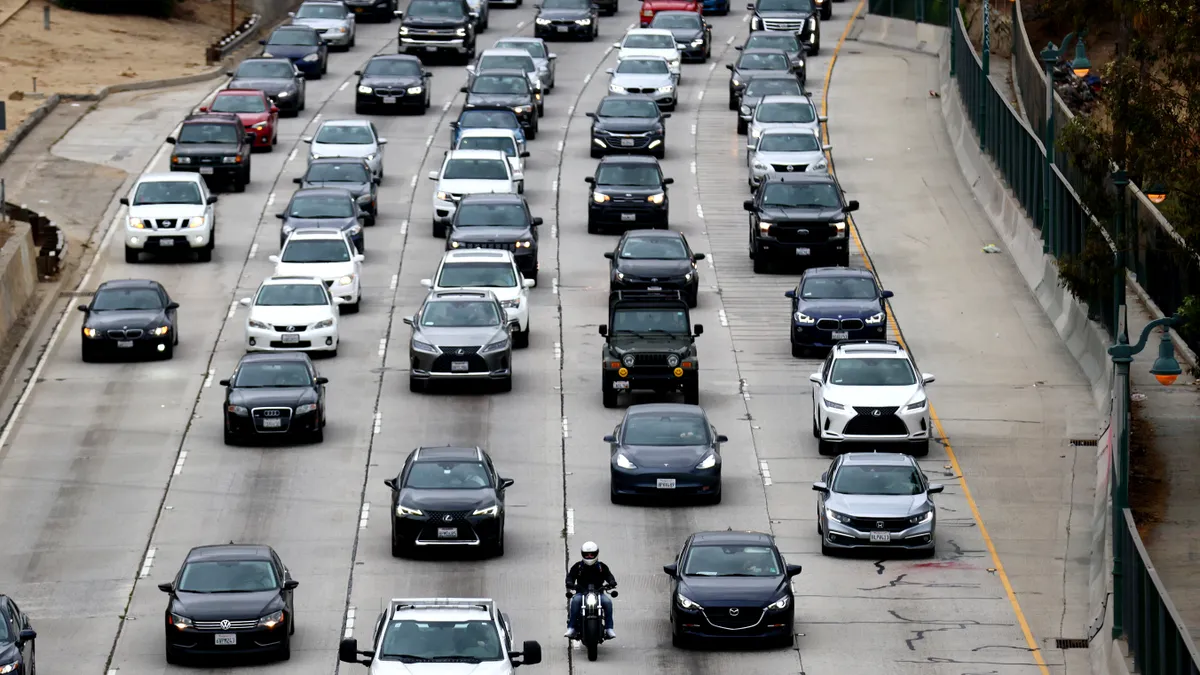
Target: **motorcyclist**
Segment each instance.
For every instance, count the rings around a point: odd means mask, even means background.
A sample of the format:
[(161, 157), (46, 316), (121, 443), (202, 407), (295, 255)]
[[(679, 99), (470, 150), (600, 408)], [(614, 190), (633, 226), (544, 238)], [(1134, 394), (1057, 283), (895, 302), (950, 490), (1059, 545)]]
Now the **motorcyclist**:
[[(581, 612), (584, 598), (583, 593), (592, 585), (597, 591), (616, 587), (617, 583), (608, 566), (598, 560), (598, 544), (588, 541), (581, 546), (582, 560), (574, 564), (567, 574), (565, 582), (568, 590), (574, 592), (569, 604), (568, 625), (564, 637), (575, 639), (576, 634), (576, 625)], [(615, 639), (613, 607), (612, 600), (607, 593), (600, 592), (599, 596), (605, 615), (605, 639)]]

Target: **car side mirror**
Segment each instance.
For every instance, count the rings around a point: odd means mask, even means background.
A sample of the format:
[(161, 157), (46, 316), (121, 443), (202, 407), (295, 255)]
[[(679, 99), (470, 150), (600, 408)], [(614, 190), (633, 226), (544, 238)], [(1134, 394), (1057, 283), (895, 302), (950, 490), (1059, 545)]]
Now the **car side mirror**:
[(809, 381), (813, 383), (820, 384), (822, 383), (822, 375), (819, 373), (812, 373), (809, 377)]
[(402, 319), (403, 323), (407, 325), (412, 326), (414, 325), (414, 317), (408, 316), (410, 317), (403, 317)]
[(672, 114), (670, 113), (665, 113), (661, 114), (661, 119), (667, 119), (671, 118)]
[(356, 16), (352, 13), (347, 13), (346, 16), (347, 19), (354, 19), (355, 17)]
[(615, 436), (610, 434), (611, 435), (605, 435), (602, 439), (603, 442), (612, 444), (617, 442)]
[(31, 628), (27, 628), (21, 630), (19, 634), (19, 642), (23, 643), (28, 642), (35, 640), (37, 636), (37, 632)]
[(382, 180), (380, 177), (373, 177), (372, 179), (372, 183), (377, 186), (381, 184)]
[(704, 333), (704, 328), (702, 324), (695, 324), (693, 332), (696, 337)]
[(360, 70), (356, 70), (355, 72), (354, 70), (354, 75), (362, 77), (362, 71)]
[(723, 434), (718, 434), (716, 438), (716, 443), (725, 443), (729, 441), (729, 437)]
[(174, 593), (174, 583), (172, 582), (159, 583), (158, 586), (159, 590), (166, 593)]
[(209, 206), (218, 202), (218, 196), (215, 195), (211, 195), (207, 197), (206, 202)]
[(395, 10), (393, 13), (395, 17), (399, 18), (403, 18), (404, 14), (404, 10)]
[(556, 53), (551, 53), (547, 55), (548, 60), (556, 60), (558, 57)]
[(827, 484), (823, 481), (813, 482), (812, 490), (817, 492), (824, 493), (828, 493), (828, 488)]
[(732, 64), (725, 64), (726, 69), (732, 71), (734, 70), (734, 65)]
[(77, 310), (85, 313), (89, 312), (89, 307), (85, 304), (81, 304), (77, 306)]
[(894, 293), (889, 290), (883, 290), (879, 296), (883, 299), (889, 299), (894, 297)]
[(705, 260), (706, 258), (706, 254), (704, 253), (694, 253), (693, 256), (694, 260), (698, 261)]
[(746, 8), (747, 6), (747, 10), (752, 11), (756, 10), (755, 9), (755, 3), (747, 3)]
[(586, 112), (584, 116), (590, 118), (595, 119), (597, 115), (593, 112)]
[(825, 153), (826, 152), (832, 151), (832, 144), (826, 144), (822, 145), (822, 149)]
[(423, 78), (431, 78), (435, 75), (431, 72), (424, 72), (423, 74)]
[(123, 205), (124, 206), (129, 206), (130, 204), (129, 199), (125, 197), (123, 197), (119, 199), (119, 204)]
[(241, 298), (238, 303), (244, 306), (250, 306), (252, 302), (252, 299), (248, 297), (244, 298)]
[(437, 181), (439, 176), (439, 172), (435, 170), (434, 171), (430, 171), (428, 174), (428, 179), (430, 180)]
[(621, 46), (621, 43), (619, 42), (616, 42), (612, 43), (613, 48), (617, 48), (618, 50)]
[(230, 380), (226, 379), (221, 379), (223, 380), (218, 381), (218, 385), (223, 387), (227, 387), (230, 386)]
[(464, 93), (468, 93), (470, 89), (466, 86), (462, 86), (461, 88), (460, 86), (460, 92)]
[(678, 570), (678, 566), (675, 564), (670, 564), (662, 567), (664, 573), (672, 577), (677, 576)]
[(533, 288), (535, 284), (535, 281), (531, 279), (523, 279), (522, 286), (527, 289)]
[[(338, 661), (348, 663), (359, 663), (358, 656), (358, 647), (356, 638), (345, 638), (340, 641), (338, 649)], [(399, 15), (402, 12), (395, 12)]]
[(235, 72), (233, 71), (225, 71), (224, 75), (228, 77), (233, 77), (235, 76)]
[(534, 226), (541, 226), (544, 222), (544, 220), (540, 217), (534, 217), (530, 223)]
[(515, 480), (511, 478), (500, 478), (500, 489), (506, 489), (512, 486), (515, 482)]
[(674, 183), (674, 179), (669, 177), (663, 179), (663, 185), (670, 185)]
[(743, 203), (743, 208), (747, 211), (754, 211), (754, 200), (745, 200)]
[(288, 12), (287, 15), (292, 18), (295, 18), (295, 12)]
[(278, 264), (280, 261), (280, 257), (277, 255), (272, 255), (268, 256), (268, 261), (274, 263)]
[(258, 40), (258, 44), (262, 45), (266, 45), (268, 41), (264, 40)]
[(733, 48), (737, 51), (742, 51), (744, 48), (744, 46), (740, 46), (740, 45)]
[(796, 297), (796, 290), (793, 289), (785, 291), (784, 297), (795, 299)]
[(426, 288), (432, 288), (433, 284), (432, 279), (427, 278), (419, 280), (421, 285)]
[(298, 185), (302, 185), (303, 183), (303, 178), (301, 177), (295, 177), (297, 178), (293, 178), (293, 183)]
[(522, 158), (526, 158), (530, 157), (530, 153), (528, 151), (524, 151), (520, 153), (519, 152), (519, 157)]
[(591, 176), (585, 176), (583, 180), (587, 184), (595, 184), (595, 178)]
[(603, 252), (603, 256), (607, 259), (611, 259), (610, 260), (614, 259), (614, 252), (612, 251), (605, 251), (607, 252)]
[(608, 329), (608, 324), (600, 324), (598, 327), (598, 331), (599, 335), (603, 337), (607, 337)]
[(167, 137), (165, 140), (166, 143), (171, 144), (173, 145), (177, 143), (177, 139), (174, 137)]
[(377, 144), (381, 146), (385, 145), (389, 142), (387, 138), (378, 138), (377, 140)]
[(790, 578), (801, 574), (802, 570), (802, 566), (798, 565), (787, 564), (786, 567), (786, 575)]
[(945, 486), (941, 484), (930, 484), (927, 489), (928, 494), (938, 494), (944, 491)]
[(931, 374), (927, 373), (922, 373), (922, 384), (929, 384), (935, 382), (936, 380), (935, 376)]
[(605, 70), (606, 74), (612, 75), (613, 73), (614, 75), (615, 70), (611, 68)]
[(276, 218), (281, 219), (281, 220), (286, 218), (286, 214), (284, 213), (278, 213), (274, 215)]
[(856, 200), (850, 200), (845, 208), (845, 212), (853, 212), (858, 210), (860, 206), (859, 202)]
[(313, 137), (305, 137), (301, 139), (304, 143), (309, 144), (313, 143)]
[(299, 586), (299, 581), (292, 579), (288, 579), (290, 580), (285, 581), (283, 585), (284, 590), (293, 590)]
[(180, 306), (178, 302), (171, 301), (166, 306), (166, 310), (171, 310), (178, 309)]
[(542, 662), (542, 652), (540, 644), (536, 641), (524, 641), (521, 652), (509, 655), (512, 657), (520, 657), (520, 661), (519, 665), (535, 665)]

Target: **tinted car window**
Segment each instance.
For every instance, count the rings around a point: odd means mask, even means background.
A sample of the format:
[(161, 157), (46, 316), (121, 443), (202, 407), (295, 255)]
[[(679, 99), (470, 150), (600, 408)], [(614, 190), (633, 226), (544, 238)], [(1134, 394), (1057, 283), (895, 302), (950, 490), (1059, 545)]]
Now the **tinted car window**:
[(416, 489), (479, 489), (489, 487), (491, 483), (486, 469), (482, 463), (473, 461), (453, 461), (437, 462), (421, 461), (413, 464), (404, 487)]
[(265, 101), (260, 96), (238, 95), (219, 95), (214, 101), (209, 109), (213, 112), (240, 113), (262, 113), (268, 111)]
[(689, 576), (777, 576), (781, 574), (779, 561), (772, 548), (760, 546), (723, 545), (699, 545), (690, 548), (683, 566), (683, 574)]
[(664, 14), (655, 16), (651, 24), (652, 28), (688, 28), (701, 29), (701, 21), (699, 16), (693, 16), (686, 14)]
[(427, 305), (421, 316), (421, 325), (431, 327), (483, 327), (500, 325), (501, 321), (496, 307), (493, 303), (484, 301), (437, 301)]
[(738, 60), (737, 67), (740, 70), (787, 70), (790, 65), (785, 55), (776, 53), (766, 54), (750, 53), (752, 54), (745, 54)]
[(311, 165), (306, 175), (306, 179), (310, 182), (332, 182), (365, 183), (370, 181), (368, 169), (362, 164), (351, 162), (344, 163), (323, 163)]
[(295, 362), (276, 362), (274, 363), (247, 363), (240, 368), (235, 383), (237, 387), (303, 387), (312, 385), (312, 379), (308, 370), (304, 364)]
[(346, 11), (342, 7), (331, 5), (302, 4), (296, 13), (296, 18), (301, 19), (344, 19), (346, 16)]
[(543, 3), (543, 7), (549, 9), (589, 9), (591, 4), (590, 0), (547, 0)]
[(467, 204), (460, 206), (455, 222), (457, 226), (484, 226), (523, 227), (527, 225), (527, 217), (524, 207), (519, 204)]
[(465, 18), (460, 4), (456, 2), (447, 2), (435, 0), (414, 0), (409, 5), (405, 16), (428, 18)]
[(292, 46), (316, 46), (318, 43), (318, 38), (314, 32), (310, 31), (288, 30), (276, 30), (267, 41), (267, 45)]
[(416, 63), (411, 61), (394, 59), (373, 59), (368, 63), (363, 75), (372, 76), (417, 77), (421, 75), (421, 67)]
[(877, 466), (843, 465), (836, 475), (831, 489), (835, 492), (843, 494), (905, 496), (922, 494), (924, 490), (918, 471), (911, 466)]
[(369, 128), (362, 126), (338, 125), (325, 125), (319, 131), (314, 141), (318, 143), (329, 144), (355, 145), (360, 144), (372, 144), (375, 140), (373, 135)]
[(656, 59), (626, 59), (619, 62), (615, 72), (625, 74), (665, 74), (669, 73), (669, 68), (666, 60)]
[(295, 76), (294, 67), (287, 63), (280, 62), (248, 60), (242, 63), (235, 73), (235, 78), (285, 78), (290, 79)]
[(676, 46), (673, 36), (668, 35), (646, 34), (637, 34), (627, 36), (621, 48), (648, 49), (674, 49)]
[(148, 288), (110, 288), (98, 290), (93, 299), (92, 311), (146, 310), (161, 309), (165, 307), (162, 297), (156, 290)]
[(634, 165), (606, 164), (599, 167), (597, 173), (596, 183), (603, 185), (624, 185), (650, 187), (656, 187), (661, 185), (661, 176), (657, 167), (648, 165)]
[(792, 52), (799, 51), (800, 47), (799, 42), (793, 35), (784, 33), (759, 32), (752, 35), (745, 44), (744, 50), (775, 48), (784, 50), (786, 52)]
[(755, 116), (755, 120), (766, 123), (810, 123), (816, 120), (816, 113), (814, 107), (808, 103), (780, 102), (766, 102), (758, 106)]
[(498, 76), (485, 74), (475, 78), (470, 91), (474, 93), (485, 94), (522, 94), (528, 92), (528, 84), (526, 79), (509, 76)]
[(627, 418), (623, 430), (623, 442), (628, 445), (681, 446), (707, 445), (709, 441), (708, 424), (704, 418), (696, 415), (673, 415), (639, 414)]
[(536, 69), (531, 57), (527, 57), (512, 55), (486, 55), (480, 61), (479, 70), (509, 69), (520, 70), (527, 72), (532, 72)]
[(888, 358), (840, 358), (835, 360), (829, 378), (829, 383), (841, 386), (910, 386), (918, 382), (908, 359)]
[(631, 238), (627, 239), (621, 249), (619, 257), (625, 259), (679, 260), (688, 258), (688, 254), (682, 242), (678, 239), (662, 237), (652, 238)]
[(812, 0), (759, 0), (757, 7), (757, 11), (766, 12), (784, 11), (809, 13), (813, 11), (813, 7)]
[(806, 299), (816, 300), (827, 299), (856, 299), (871, 300), (877, 297), (875, 282), (871, 279), (852, 277), (815, 277), (806, 280), (803, 284), (801, 291), (801, 298)]
[(510, 137), (493, 136), (491, 137), (464, 137), (459, 141), (458, 149), (499, 150), (511, 157), (517, 154), (514, 140)]
[(654, 309), (619, 309), (614, 312), (612, 328), (612, 333), (655, 333), (684, 334), (690, 332), (686, 314), (681, 311)]
[(829, 184), (802, 184), (768, 183), (764, 191), (762, 203), (763, 207), (835, 208), (841, 207), (836, 188)]
[(278, 583), (275, 571), (271, 561), (254, 561), (199, 561), (186, 564), (180, 578), (178, 590), (184, 592), (203, 593), (258, 592), (278, 589)]
[(308, 263), (347, 262), (351, 261), (351, 255), (345, 242), (337, 240), (314, 240), (297, 239), (288, 242), (283, 251), (280, 260), (286, 263)]
[(442, 267), (437, 283), (438, 287), (487, 287), (510, 288), (516, 286), (516, 278), (515, 273), (511, 265), (507, 263), (452, 263)]
[(178, 144), (235, 144), (239, 142), (241, 133), (244, 133), (240, 127), (229, 124), (215, 123), (189, 123), (182, 126), (177, 140)]
[(509, 41), (501, 40), (496, 43), (496, 48), (521, 49), (529, 53), (532, 58), (547, 58), (547, 53), (543, 45), (537, 42), (513, 41)]
[(472, 110), (463, 112), (460, 116), (459, 121), (460, 127), (519, 129), (519, 123), (514, 113), (510, 111), (484, 110)]
[(821, 145), (815, 134), (793, 133), (787, 134), (767, 134), (762, 136), (759, 142), (758, 150), (766, 152), (812, 152), (821, 150)]
[(387, 628), (381, 648), (375, 655), (376, 660), (398, 660), (402, 657), (421, 661), (451, 658), (460, 661), (473, 658), (483, 661), (497, 661), (502, 659), (500, 636), (492, 623), (484, 621), (466, 621), (456, 622), (434, 621), (393, 621)]
[(800, 95), (803, 93), (799, 83), (793, 79), (758, 79), (752, 80), (748, 85), (744, 95), (752, 97), (771, 95)]
[(659, 116), (659, 110), (657, 104), (650, 100), (633, 100), (616, 98), (604, 100), (600, 105), (597, 114), (601, 117), (630, 118), (655, 118)]
[(258, 294), (255, 304), (262, 306), (302, 306), (325, 305), (330, 304), (324, 288), (313, 284), (275, 284), (262, 287)]
[(507, 169), (507, 163), (501, 160), (456, 158), (448, 161), (441, 177), (445, 179), (507, 180), (509, 176)]
[(349, 197), (344, 198), (337, 196), (299, 196), (293, 199), (289, 214), (294, 217), (301, 218), (348, 218), (354, 215), (353, 205)]
[(140, 183), (131, 202), (135, 206), (157, 204), (185, 204), (198, 205), (203, 203), (199, 187), (195, 183), (176, 181)]

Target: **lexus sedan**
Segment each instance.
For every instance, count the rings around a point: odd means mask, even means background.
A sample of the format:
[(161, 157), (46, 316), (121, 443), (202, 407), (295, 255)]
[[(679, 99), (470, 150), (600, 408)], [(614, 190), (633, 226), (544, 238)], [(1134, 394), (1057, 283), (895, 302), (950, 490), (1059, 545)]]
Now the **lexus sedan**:
[(423, 393), (431, 382), (466, 381), (492, 384), (501, 392), (512, 391), (512, 325), (499, 301), (490, 291), (431, 291), (416, 315), (403, 318), (404, 323), (412, 327), (410, 343), (410, 391)]
[(345, 189), (333, 187), (334, 188), (312, 188), (300, 190), (294, 193), (285, 210), (275, 215), (282, 221), (279, 240), (281, 248), (292, 231), (306, 228), (339, 229), (350, 238), (359, 253), (364, 252), (365, 244), (363, 226), (367, 216), (351, 193)]
[(879, 289), (873, 273), (867, 270), (838, 267), (818, 267), (806, 270), (796, 288), (786, 292), (785, 296), (791, 299), (792, 322), (791, 333), (792, 356), (799, 358), (806, 357), (810, 349), (830, 347), (843, 340), (886, 339), (886, 300), (893, 297), (893, 292)]
[(931, 497), (944, 491), (944, 485), (929, 482), (914, 458), (903, 453), (845, 453), (836, 458), (812, 489), (817, 493), (817, 519), (822, 555), (830, 555), (839, 550), (870, 548), (919, 551), (929, 557), (935, 553), (936, 508)]
[(251, 353), (243, 356), (237, 365), (232, 376), (218, 383), (226, 389), (224, 411), (224, 441), (228, 446), (251, 440), (304, 437), (316, 443), (323, 442), (323, 431), (326, 424), (325, 407), (327, 378), (320, 376), (308, 355), (303, 353)]
[(667, 230), (630, 230), (624, 234), (614, 250), (604, 254), (610, 261), (610, 292), (624, 290), (679, 290), (691, 309), (697, 307), (699, 273), (696, 262), (705, 259), (705, 253), (693, 253), (683, 233)]
[(151, 353), (170, 360), (178, 340), (176, 311), (180, 305), (172, 300), (164, 287), (156, 281), (128, 279), (103, 282), (94, 293), (91, 302), (77, 307), (85, 316), (82, 328), (81, 356), (84, 362), (98, 361), (101, 356), (125, 353)]
[(613, 503), (620, 503), (631, 497), (697, 498), (711, 504), (721, 503), (721, 444), (729, 440), (726, 436), (718, 434), (700, 406), (680, 404), (642, 404), (629, 407), (622, 422), (603, 440), (610, 445), (610, 498)]
[(288, 59), (307, 77), (318, 80), (327, 72), (328, 62), (328, 46), (317, 31), (309, 26), (290, 25), (276, 28), (267, 39), (259, 41), (264, 47), (261, 56), (265, 58), (279, 57)]

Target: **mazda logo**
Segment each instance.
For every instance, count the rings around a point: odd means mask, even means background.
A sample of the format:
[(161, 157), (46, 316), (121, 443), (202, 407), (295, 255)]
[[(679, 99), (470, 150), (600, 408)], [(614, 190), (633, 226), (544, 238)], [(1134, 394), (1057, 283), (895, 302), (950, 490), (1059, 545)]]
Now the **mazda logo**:
[(268, 410), (263, 412), (263, 415), (267, 417), (278, 417), (281, 415), (281, 411), (277, 410)]
[(881, 529), (885, 526), (883, 521), (876, 521), (876, 527)]
[(729, 615), (732, 616), (738, 616), (740, 612), (741, 611), (737, 608), (731, 608), (729, 611)]
[(465, 354), (464, 350), (462, 349), (457, 349), (455, 353), (460, 356)]
[(877, 409), (874, 409), (871, 414), (876, 417), (878, 417), (882, 415), (881, 410)]
[(221, 628), (227, 630), (231, 628), (231, 622), (227, 619), (220, 621), (220, 624)]
[(452, 516), (447, 514), (443, 516), (443, 521), (448, 523), (452, 522), (453, 518)]

